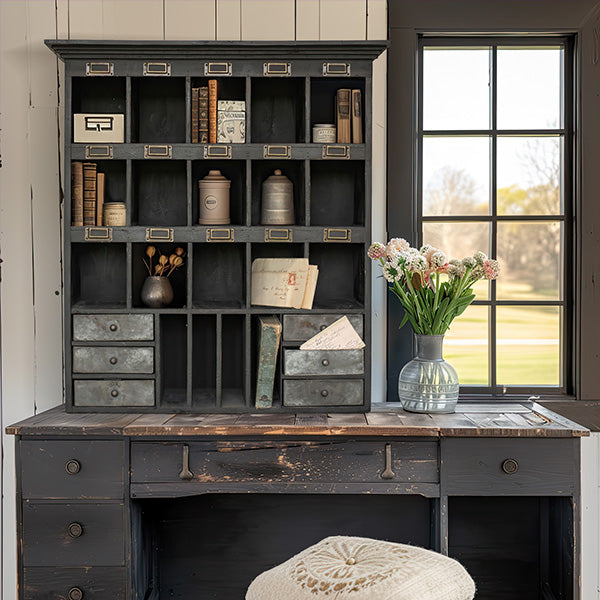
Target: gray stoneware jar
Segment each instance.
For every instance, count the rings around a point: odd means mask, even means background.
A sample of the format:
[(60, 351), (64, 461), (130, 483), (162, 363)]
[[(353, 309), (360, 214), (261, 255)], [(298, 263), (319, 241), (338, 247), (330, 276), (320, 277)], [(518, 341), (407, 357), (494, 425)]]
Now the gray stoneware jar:
[(223, 176), (219, 170), (210, 170), (207, 176), (199, 180), (199, 224), (204, 225), (224, 225), (230, 223), (230, 190), (231, 182), (227, 178)]
[(293, 183), (286, 177), (282, 174), (281, 170), (276, 169), (273, 174), (264, 181), (262, 187), (262, 199), (261, 224), (266, 225), (294, 225)]

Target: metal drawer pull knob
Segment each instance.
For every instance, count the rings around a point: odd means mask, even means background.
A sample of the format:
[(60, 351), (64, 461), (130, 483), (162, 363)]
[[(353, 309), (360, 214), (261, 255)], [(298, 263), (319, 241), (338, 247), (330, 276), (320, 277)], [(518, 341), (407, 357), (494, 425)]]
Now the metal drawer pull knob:
[(83, 533), (83, 529), (82, 525), (76, 522), (70, 523), (67, 529), (68, 535), (73, 538), (77, 538), (81, 536)]
[(78, 460), (72, 459), (65, 464), (65, 468), (66, 472), (72, 475), (75, 474), (79, 473), (79, 472), (81, 468), (81, 465)]
[(78, 587), (74, 587), (68, 590), (68, 600), (82, 600), (84, 595), (82, 590)]
[(322, 365), (325, 367), (329, 366), (329, 360), (327, 359), (323, 359), (322, 361)]
[(515, 459), (506, 459), (502, 464), (502, 469), (506, 474), (511, 475), (517, 472), (519, 468), (519, 464), (518, 463)]
[(386, 479), (392, 479), (396, 476), (392, 469), (392, 448), (391, 444), (385, 444), (385, 468), (381, 475), (381, 478)]
[(183, 446), (182, 463), (182, 469), (179, 474), (179, 478), (183, 480), (190, 480), (194, 477), (189, 467), (189, 448), (188, 444)]
[(325, 389), (321, 391), (321, 396), (323, 397), (327, 397), (329, 394), (328, 390)]
[(320, 331), (322, 331), (326, 329), (327, 327), (328, 326), (324, 324), (320, 326)]
[(117, 324), (113, 323), (109, 326), (109, 330), (113, 332), (116, 332), (118, 328)]
[(119, 391), (115, 389), (112, 389), (110, 393), (113, 398), (115, 398), (119, 396)]
[(118, 361), (117, 357), (112, 357), (109, 359), (109, 363), (112, 365), (116, 365)]

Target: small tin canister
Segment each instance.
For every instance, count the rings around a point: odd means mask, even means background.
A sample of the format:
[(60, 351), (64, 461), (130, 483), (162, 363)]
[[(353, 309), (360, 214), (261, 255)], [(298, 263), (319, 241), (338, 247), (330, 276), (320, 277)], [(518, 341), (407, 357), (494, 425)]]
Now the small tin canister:
[(223, 176), (219, 170), (210, 170), (207, 176), (199, 181), (199, 224), (204, 225), (221, 225), (230, 223), (230, 190), (231, 182), (227, 178)]
[(294, 225), (294, 219), (293, 186), (292, 182), (277, 168), (273, 174), (264, 181), (262, 187), (261, 225)]
[(313, 143), (336, 143), (337, 139), (336, 134), (336, 129), (335, 125), (331, 124), (315, 124), (312, 129), (313, 133)]
[(123, 202), (108, 202), (103, 204), (103, 222), (104, 226), (126, 226), (126, 204)]

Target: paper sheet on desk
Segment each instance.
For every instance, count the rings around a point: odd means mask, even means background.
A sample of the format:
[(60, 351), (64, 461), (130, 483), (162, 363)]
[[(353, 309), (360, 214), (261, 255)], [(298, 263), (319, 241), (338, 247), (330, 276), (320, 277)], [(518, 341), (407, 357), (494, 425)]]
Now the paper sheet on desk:
[(346, 316), (344, 316), (336, 321), (331, 325), (301, 345), (299, 350), (338, 350), (361, 349), (365, 347), (365, 344), (356, 331)]
[(252, 277), (251, 304), (255, 305), (296, 308), (302, 308), (309, 268), (308, 259), (304, 258), (291, 259), (279, 258), (255, 259), (252, 264)]

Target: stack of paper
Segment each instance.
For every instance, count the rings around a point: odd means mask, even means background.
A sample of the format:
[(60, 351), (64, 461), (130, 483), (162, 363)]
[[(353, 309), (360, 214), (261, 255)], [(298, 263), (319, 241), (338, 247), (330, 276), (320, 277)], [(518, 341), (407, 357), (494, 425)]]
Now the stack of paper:
[(365, 347), (365, 344), (352, 325), (347, 317), (345, 316), (336, 321), (328, 327), (305, 342), (300, 346), (300, 350), (344, 350), (361, 349)]
[(251, 295), (251, 304), (255, 305), (303, 309), (312, 309), (318, 274), (318, 267), (314, 265), (309, 265), (306, 258), (291, 259), (287, 258), (266, 258), (254, 260), (252, 266)]

